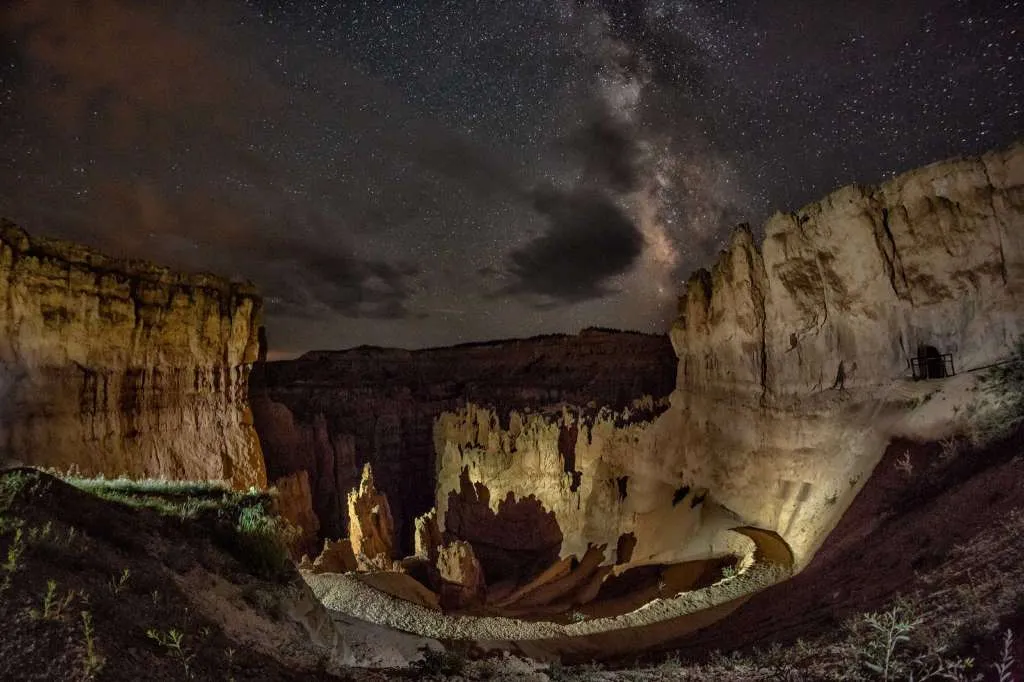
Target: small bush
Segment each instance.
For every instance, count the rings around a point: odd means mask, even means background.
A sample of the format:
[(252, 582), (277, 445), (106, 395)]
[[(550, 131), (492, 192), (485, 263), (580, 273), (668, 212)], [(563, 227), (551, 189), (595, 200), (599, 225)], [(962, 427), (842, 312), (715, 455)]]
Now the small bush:
[(1015, 660), (1013, 653), (1013, 634), (1012, 630), (1007, 630), (1004, 636), (1000, 659), (997, 663), (992, 663), (1000, 682), (1014, 682), (1013, 671)]
[(258, 573), (271, 578), (279, 576), (291, 566), (291, 562), (287, 547), (288, 538), (292, 530), (283, 520), (269, 512), (264, 505), (244, 506), (239, 512), (234, 527), (237, 547), (245, 564)]
[(31, 470), (17, 470), (0, 473), (0, 513), (4, 512), (9, 508), (16, 498), (24, 494), (33, 492), (40, 481), (40, 476), (38, 472)]
[(92, 678), (101, 671), (105, 663), (105, 658), (98, 653), (95, 646), (94, 630), (92, 623), (92, 615), (87, 611), (81, 611), (80, 614), (82, 620), (85, 651), (85, 657), (83, 661), (83, 671), (87, 677)]
[(173, 628), (165, 632), (160, 630), (152, 628), (146, 631), (147, 637), (155, 642), (164, 649), (167, 654), (178, 660), (183, 667), (184, 674), (187, 679), (191, 679), (191, 662), (195, 655), (187, 650), (184, 645), (184, 633)]
[(111, 577), (108, 582), (111, 592), (116, 596), (120, 594), (122, 590), (126, 588), (130, 575), (130, 569), (124, 568), (119, 576)]
[(995, 402), (995, 406), (979, 418), (972, 422), (969, 436), (973, 446), (981, 446), (1009, 435), (1024, 422), (1024, 336), (1016, 344), (1014, 352), (1006, 362), (990, 369), (982, 375), (984, 390)]
[(860, 673), (869, 672), (869, 679), (883, 680), (962, 679), (974, 663), (970, 658), (962, 659), (950, 655), (939, 642), (914, 642), (913, 634), (926, 620), (905, 602), (897, 602), (887, 611), (865, 614), (851, 624), (847, 650), (852, 652), (855, 660), (848, 676), (853, 679), (862, 678)]
[(77, 594), (73, 590), (67, 592), (63, 597), (59, 597), (57, 593), (57, 582), (51, 579), (47, 581), (47, 590), (43, 599), (43, 608), (41, 611), (37, 609), (30, 609), (29, 613), (34, 619), (53, 620), (61, 619), (64, 611)]

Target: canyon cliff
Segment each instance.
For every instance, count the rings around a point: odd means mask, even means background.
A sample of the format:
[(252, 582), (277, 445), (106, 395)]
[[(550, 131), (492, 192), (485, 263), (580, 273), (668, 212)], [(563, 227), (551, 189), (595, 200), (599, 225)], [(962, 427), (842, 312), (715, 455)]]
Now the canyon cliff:
[(258, 364), (251, 378), (250, 398), (271, 481), (303, 469), (309, 472), (316, 514), (324, 537), (339, 538), (348, 535), (346, 494), (358, 485), (363, 464), (371, 463), (377, 484), (390, 501), (400, 548), (407, 553), (412, 550), (413, 520), (434, 505), (436, 481), (434, 423), (440, 414), (472, 402), (490, 407), (506, 417), (513, 410), (538, 410), (567, 403), (583, 406), (623, 408), (645, 394), (665, 398), (673, 389), (676, 359), (667, 336), (592, 329), (575, 336), (555, 335), (412, 351), (363, 347), (345, 351), (307, 353), (298, 359)]
[[(952, 159), (909, 172), (876, 187), (848, 186), (793, 213), (778, 213), (765, 224), (760, 248), (748, 227), (738, 229), (714, 265), (691, 276), (670, 336), (679, 359), (670, 408), (646, 417), (607, 409), (595, 415), (568, 400), (559, 411), (529, 414), (474, 404), (440, 415), (435, 430), (437, 457), (437, 517), (441, 532), (460, 539), (465, 505), (482, 505), (496, 516), (526, 502), (539, 529), (552, 520), (554, 531), (537, 544), (559, 540), (555, 557), (582, 557), (591, 547), (607, 547), (601, 562), (628, 567), (744, 554), (736, 528), (754, 527), (780, 535), (792, 550), (796, 571), (804, 566), (859, 490), (893, 436), (942, 439), (965, 427), (965, 416), (994, 408), (980, 397), (981, 372), (972, 371), (1008, 357), (1024, 331), (1024, 144), (974, 159)], [(496, 540), (466, 535), (485, 564)], [(937, 382), (914, 382), (914, 374), (940, 377), (958, 374)], [(626, 542), (631, 550), (624, 559), (614, 549)]]
[(205, 275), (186, 275), (139, 261), (116, 260), (77, 244), (30, 236), (7, 220), (0, 223), (0, 464), (19, 463), (93, 475), (226, 480), (238, 487), (266, 486), (265, 468), (247, 402), (247, 380), (251, 363), (257, 359), (261, 301), (252, 286)]

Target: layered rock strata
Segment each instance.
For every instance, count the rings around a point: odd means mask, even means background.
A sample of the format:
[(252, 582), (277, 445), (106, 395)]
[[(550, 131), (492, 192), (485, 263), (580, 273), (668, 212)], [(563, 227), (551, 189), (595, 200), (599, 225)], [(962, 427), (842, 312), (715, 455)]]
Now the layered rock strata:
[(358, 485), (362, 465), (372, 463), (377, 484), (390, 500), (400, 551), (412, 552), (413, 520), (435, 505), (435, 448), (432, 429), (439, 414), (474, 401), (507, 418), (510, 410), (537, 411), (565, 403), (590, 407), (623, 407), (645, 394), (664, 398), (673, 388), (676, 359), (667, 337), (593, 329), (572, 337), (559, 335), (413, 351), (372, 348), (309, 353), (296, 360), (259, 364), (253, 373), (250, 396), (270, 476), (275, 479), (302, 470), (309, 471), (315, 509), (323, 537), (347, 537), (349, 524), (344, 493)]
[(117, 260), (75, 244), (30, 236), (8, 221), (0, 222), (0, 392), (4, 404), (0, 417), (0, 460), (95, 475), (226, 480), (237, 486), (266, 486), (265, 469), (247, 400), (248, 370), (257, 356), (261, 301), (252, 287), (207, 275), (185, 275), (143, 262)]

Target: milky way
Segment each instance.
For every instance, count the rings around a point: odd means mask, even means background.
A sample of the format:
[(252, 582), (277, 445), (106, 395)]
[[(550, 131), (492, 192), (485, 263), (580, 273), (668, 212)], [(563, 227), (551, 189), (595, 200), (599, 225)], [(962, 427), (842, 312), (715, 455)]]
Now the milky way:
[(792, 210), (850, 182), (874, 183), (920, 164), (1006, 145), (1024, 134), (1024, 3), (979, 1), (751, 2), (181, 2), (27, 0), (0, 9), (0, 212), (39, 234), (72, 239), (121, 255), (254, 280), (265, 294), (269, 337), (276, 354), (365, 344), (412, 347), (601, 327), (665, 330), (688, 271), (708, 263), (737, 222), (762, 223), (774, 210)]

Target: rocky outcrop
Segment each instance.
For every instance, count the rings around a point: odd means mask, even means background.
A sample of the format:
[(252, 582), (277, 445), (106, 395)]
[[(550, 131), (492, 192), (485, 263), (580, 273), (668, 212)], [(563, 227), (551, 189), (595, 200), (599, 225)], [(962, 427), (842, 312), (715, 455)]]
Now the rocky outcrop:
[(443, 541), (439, 528), (435, 509), (431, 509), (429, 512), (415, 519), (414, 544), (414, 556), (425, 560), (430, 564), (435, 564), (438, 550)]
[(436, 566), (441, 583), (440, 590), (440, 606), (447, 610), (465, 609), (481, 602), (484, 594), (485, 581), (482, 568), (474, 553), (472, 545), (463, 541), (453, 541), (439, 548)]
[(272, 486), (277, 492), (275, 499), (277, 512), (295, 530), (295, 535), (289, 544), (293, 556), (298, 557), (313, 553), (318, 544), (319, 521), (312, 508), (312, 497), (307, 473), (303, 470), (274, 481)]
[(911, 361), (921, 357), (925, 366), (946, 352), (959, 374), (1004, 359), (1024, 332), (1024, 144), (976, 159), (946, 161), (907, 173), (875, 188), (848, 186), (794, 213), (774, 215), (766, 224), (760, 249), (748, 228), (739, 229), (714, 266), (691, 277), (670, 337), (680, 360), (669, 410), (590, 413), (586, 408), (567, 406), (558, 413), (506, 413), (471, 405), (442, 415), (436, 423), (438, 518), (442, 533), (471, 542), (488, 570), (484, 542), (448, 525), (450, 508), (485, 488), (492, 512), (502, 500), (533, 497), (564, 535), (557, 555), (583, 557), (590, 546), (631, 546), (624, 563), (611, 551), (601, 560), (620, 569), (743, 555), (733, 528), (751, 527), (777, 533), (790, 545), (797, 570), (805, 565), (855, 495), (894, 435), (943, 438), (962, 426), (967, 413), (985, 406), (971, 397), (977, 374), (958, 376), (929, 388), (930, 406), (905, 398), (924, 394), (913, 381)]
[(365, 464), (358, 488), (349, 492), (347, 498), (350, 523), (349, 530), (349, 541), (358, 562), (377, 567), (388, 568), (394, 555), (394, 524), (388, 499), (376, 488), (371, 465)]
[(371, 462), (378, 486), (391, 502), (400, 551), (412, 552), (413, 520), (430, 509), (435, 501), (435, 449), (432, 429), (438, 414), (473, 402), (491, 408), (506, 421), (510, 410), (537, 411), (565, 403), (597, 408), (627, 406), (643, 394), (664, 397), (673, 390), (676, 359), (667, 337), (592, 329), (575, 336), (558, 335), (412, 351), (363, 347), (347, 351), (309, 353), (296, 360), (258, 364), (253, 372), (250, 395), (256, 422), (271, 479), (302, 470), (309, 471), (315, 511), (321, 522), (321, 536), (336, 538), (349, 534), (345, 492), (358, 485), (362, 465)]
[(309, 569), (316, 573), (343, 573), (352, 572), (358, 570), (358, 564), (350, 542), (347, 538), (337, 541), (325, 540), (322, 550), (312, 563)]
[(1024, 305), (1024, 145), (978, 158), (941, 162), (902, 175), (879, 187), (848, 186), (797, 212), (775, 215), (766, 223), (762, 248), (756, 248), (749, 230), (740, 229), (711, 271), (700, 270), (689, 281), (681, 315), (670, 334), (679, 357), (678, 388), (698, 392), (725, 391), (755, 395), (770, 402), (835, 387), (874, 386), (908, 374), (911, 360), (930, 347), (951, 355), (958, 371), (981, 366), (1005, 355), (1024, 332), (1020, 311)]
[(78, 471), (87, 475), (207, 479), (223, 479), (241, 487), (266, 485), (265, 469), (247, 401), (249, 367), (257, 356), (257, 332), (261, 303), (253, 287), (205, 275), (184, 275), (143, 262), (116, 260), (76, 244), (32, 237), (5, 220), (0, 225), (0, 461)]

